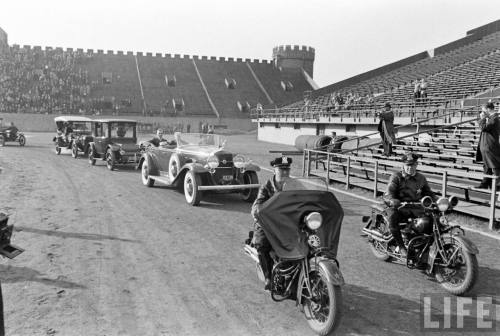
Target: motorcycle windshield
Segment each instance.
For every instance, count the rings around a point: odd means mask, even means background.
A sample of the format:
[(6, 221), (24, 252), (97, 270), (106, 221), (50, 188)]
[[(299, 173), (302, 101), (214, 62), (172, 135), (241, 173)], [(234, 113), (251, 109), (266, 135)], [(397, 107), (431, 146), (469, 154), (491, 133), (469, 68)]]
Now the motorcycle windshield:
[(320, 239), (322, 248), (326, 248), (336, 258), (340, 235), (340, 230), (344, 214), (341, 206), (334, 194), (326, 190), (324, 183), (302, 179), (290, 181), (284, 190), (275, 194), (263, 204), (257, 215), (260, 223), (275, 253), (282, 259), (301, 259), (307, 257), (309, 252), (309, 246), (307, 240), (308, 235), (304, 230), (305, 226), (304, 219), (310, 212), (319, 212), (323, 217), (322, 225), (314, 232)]

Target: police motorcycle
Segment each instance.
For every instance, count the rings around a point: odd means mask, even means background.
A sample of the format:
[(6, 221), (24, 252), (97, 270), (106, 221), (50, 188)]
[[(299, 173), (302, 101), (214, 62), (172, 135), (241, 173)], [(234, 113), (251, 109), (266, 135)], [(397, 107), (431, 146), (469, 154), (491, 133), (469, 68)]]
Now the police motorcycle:
[(475, 284), (478, 274), (478, 264), (476, 256), (479, 252), (475, 244), (465, 237), (464, 230), (458, 225), (451, 225), (448, 220), (447, 215), (458, 204), (458, 198), (454, 196), (449, 198), (441, 197), (435, 203), (430, 196), (426, 196), (419, 202), (402, 202), (399, 208), (407, 206), (422, 206), (425, 212), (421, 217), (411, 218), (405, 223), (400, 223), (402, 237), (407, 249), (407, 259), (402, 258), (396, 243), (390, 231), (384, 205), (380, 204), (373, 205), (371, 216), (363, 216), (363, 222), (367, 223), (361, 231), (367, 236), (371, 250), (375, 257), (383, 261), (396, 260), (405, 264), (408, 268), (425, 270), (428, 275), (434, 277), (447, 292), (456, 295), (462, 295), (468, 292)]
[[(7, 258), (12, 259), (22, 253), (25, 250), (10, 243), (13, 230), (13, 225), (8, 225), (9, 216), (4, 213), (0, 212), (0, 255)], [(0, 283), (0, 336), (5, 334), (4, 326), (3, 309), (3, 299), (1, 285)]]
[[(327, 335), (333, 332), (339, 325), (342, 313), (342, 287), (344, 280), (339, 268), (339, 263), (336, 258), (341, 226), (344, 214), (341, 206), (334, 194), (328, 192), (323, 181), (316, 182), (315, 187), (310, 183), (311, 179), (291, 179), (285, 183), (282, 191), (275, 194), (262, 205), (257, 217), (272, 247), (271, 256), (273, 260), (270, 294), (274, 301), (294, 300), (299, 308), (304, 314), (311, 329), (319, 335)], [(255, 262), (258, 278), (263, 282), (265, 281), (256, 248), (252, 244), (253, 231), (250, 231), (243, 250)]]

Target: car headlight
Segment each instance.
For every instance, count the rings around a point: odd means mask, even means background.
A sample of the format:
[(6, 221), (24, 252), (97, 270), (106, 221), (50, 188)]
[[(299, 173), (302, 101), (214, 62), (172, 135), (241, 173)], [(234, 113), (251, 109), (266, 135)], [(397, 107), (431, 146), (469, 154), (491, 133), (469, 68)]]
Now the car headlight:
[(218, 167), (219, 165), (219, 161), (217, 157), (213, 155), (207, 159), (207, 163), (210, 168), (213, 169)]
[(437, 204), (438, 209), (442, 212), (447, 211), (449, 207), (449, 200), (446, 198), (443, 197), (439, 198), (436, 204)]
[(245, 158), (241, 155), (235, 155), (233, 159), (233, 163), (236, 168), (243, 168), (243, 167), (245, 163)]
[(312, 230), (316, 230), (321, 226), (322, 222), (322, 216), (320, 213), (316, 212), (312, 212), (306, 216), (304, 220), (308, 228)]

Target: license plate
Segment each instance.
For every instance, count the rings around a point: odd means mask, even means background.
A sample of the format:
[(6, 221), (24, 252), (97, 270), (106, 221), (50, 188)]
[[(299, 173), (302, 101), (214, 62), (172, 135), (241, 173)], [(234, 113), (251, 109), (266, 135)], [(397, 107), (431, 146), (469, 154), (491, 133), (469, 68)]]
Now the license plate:
[(229, 181), (233, 179), (233, 176), (231, 175), (224, 175), (223, 178), (224, 181)]

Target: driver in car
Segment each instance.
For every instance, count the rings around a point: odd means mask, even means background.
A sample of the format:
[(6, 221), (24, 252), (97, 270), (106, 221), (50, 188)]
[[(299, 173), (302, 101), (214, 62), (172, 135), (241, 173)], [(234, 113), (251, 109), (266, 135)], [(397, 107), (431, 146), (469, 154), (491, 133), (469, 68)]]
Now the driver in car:
[(259, 188), (258, 194), (252, 206), (251, 214), (255, 222), (255, 227), (252, 240), (253, 245), (257, 250), (259, 256), (259, 260), (265, 279), (265, 290), (271, 290), (271, 274), (273, 262), (269, 254), (271, 246), (266, 236), (264, 231), (258, 221), (257, 215), (263, 203), (273, 196), (277, 192), (281, 191), (285, 182), (289, 179), (290, 167), (293, 159), (283, 156), (269, 162), (274, 169), (274, 176)]
[(398, 246), (401, 257), (405, 258), (408, 254), (402, 238), (399, 223), (405, 222), (410, 218), (415, 218), (424, 214), (424, 209), (419, 205), (408, 205), (399, 209), (402, 202), (417, 202), (426, 196), (430, 196), (435, 202), (436, 198), (434, 193), (431, 189), (424, 175), (417, 172), (418, 160), (418, 156), (410, 152), (403, 154), (402, 161), (403, 164), (401, 172), (395, 172), (391, 177), (388, 184), (387, 189), (384, 195), (384, 201), (389, 206), (385, 211), (387, 215), (389, 228)]
[(17, 135), (18, 129), (14, 124), (14, 122), (11, 122), (9, 128), (8, 126), (5, 130), (8, 138), (11, 139), (15, 139)]

